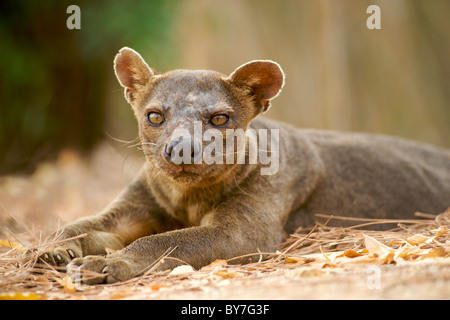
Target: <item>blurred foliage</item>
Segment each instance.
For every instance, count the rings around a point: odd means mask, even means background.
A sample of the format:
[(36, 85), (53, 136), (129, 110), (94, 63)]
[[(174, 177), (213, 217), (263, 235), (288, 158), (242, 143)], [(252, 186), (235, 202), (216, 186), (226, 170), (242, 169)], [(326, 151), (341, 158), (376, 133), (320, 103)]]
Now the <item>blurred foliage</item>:
[[(1, 45), (0, 74), (0, 99), (1, 105), (0, 128), (0, 173), (15, 172), (32, 169), (35, 163), (53, 156), (63, 147), (73, 147), (83, 151), (89, 151), (104, 134), (105, 111), (108, 78), (112, 72), (112, 60), (122, 46), (132, 46), (139, 50), (150, 50), (162, 61), (166, 61), (173, 57), (169, 39), (175, 1), (142, 0), (129, 2), (115, 0), (77, 1), (55, 0), (36, 1), (24, 0), (2, 0), (0, 4), (0, 41)], [(69, 30), (66, 26), (66, 21), (70, 14), (66, 13), (67, 6), (77, 4), (81, 9), (81, 30)]]
[[(281, 94), (273, 102), (267, 116), (302, 127), (390, 134), (450, 148), (450, 18), (450, 1), (439, 0), (231, 0), (226, 1), (192, 0), (183, 2), (182, 14), (176, 21), (183, 26), (179, 37), (183, 51), (183, 67), (214, 69), (228, 74), (241, 64), (253, 59), (272, 59), (281, 65), (286, 75), (286, 83)], [(381, 30), (370, 30), (366, 27), (367, 7), (374, 4), (381, 8)]]

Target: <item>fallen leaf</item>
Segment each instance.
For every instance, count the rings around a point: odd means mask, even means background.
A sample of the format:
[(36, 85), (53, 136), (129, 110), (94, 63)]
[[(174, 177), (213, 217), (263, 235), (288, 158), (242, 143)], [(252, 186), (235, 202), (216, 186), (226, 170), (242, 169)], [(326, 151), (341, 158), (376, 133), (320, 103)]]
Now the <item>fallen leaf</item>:
[(23, 247), (21, 243), (8, 241), (0, 240), (0, 245), (8, 248), (17, 250), (21, 252), (25, 252), (26, 250), (27, 249)]
[(217, 270), (222, 268), (227, 265), (227, 261), (225, 260), (223, 260), (217, 259), (210, 264), (201, 268), (202, 271), (213, 270)]
[(430, 239), (430, 238), (420, 234), (417, 234), (407, 238), (406, 240), (409, 244), (417, 246), (418, 245), (425, 242)]
[(343, 256), (350, 258), (352, 258), (362, 256), (362, 254), (355, 251), (356, 250), (349, 249), (345, 251), (344, 250)]
[(389, 254), (394, 253), (395, 253), (395, 250), (386, 246), (374, 238), (370, 236), (363, 234), (365, 242), (365, 246), (369, 253), (370, 254), (377, 258), (381, 258), (382, 259), (386, 258)]
[(379, 261), (377, 261), (381, 264), (390, 264), (394, 262), (395, 260), (395, 253), (393, 252), (389, 253), (384, 257), (384, 258)]
[(441, 247), (437, 247), (432, 249), (427, 253), (420, 258), (422, 259), (439, 257), (443, 257), (446, 256), (447, 252), (446, 252), (445, 248)]
[(433, 240), (437, 238), (438, 238), (446, 233), (447, 233), (448, 230), (446, 226), (440, 226), (436, 231), (436, 233), (434, 237), (433, 236)]
[(123, 290), (118, 290), (113, 293), (110, 297), (111, 300), (117, 300), (125, 298), (131, 295), (133, 292), (130, 288), (126, 288)]
[(236, 270), (223, 270), (215, 273), (213, 274), (219, 276), (225, 279), (230, 278), (241, 278), (245, 275), (243, 273), (235, 271)]
[(411, 260), (411, 257), (415, 256), (420, 252), (422, 252), (422, 250), (415, 246), (409, 244), (405, 244), (405, 245), (397, 249), (395, 255), (394, 259), (402, 258), (406, 260)]
[(168, 287), (168, 285), (161, 283), (154, 283), (156, 284), (151, 284), (150, 287), (152, 290), (160, 290), (158, 289), (163, 288)]
[(17, 292), (15, 293), (0, 293), (0, 300), (39, 300), (43, 297), (40, 295), (38, 295), (34, 293), (28, 292)]
[(362, 254), (359, 256), (357, 256), (350, 259), (346, 259), (344, 262), (340, 262), (339, 265), (340, 266), (344, 266), (360, 264), (372, 263), (377, 262), (377, 260), (367, 254)]
[(287, 258), (286, 256), (285, 263), (288, 264), (305, 264), (307, 261), (308, 260), (302, 257), (288, 256)]
[(333, 263), (326, 263), (322, 265), (322, 269), (327, 268), (335, 268), (339, 266)]
[(176, 275), (190, 273), (195, 272), (195, 271), (192, 266), (188, 265), (183, 265), (175, 268), (168, 274), (171, 275)]

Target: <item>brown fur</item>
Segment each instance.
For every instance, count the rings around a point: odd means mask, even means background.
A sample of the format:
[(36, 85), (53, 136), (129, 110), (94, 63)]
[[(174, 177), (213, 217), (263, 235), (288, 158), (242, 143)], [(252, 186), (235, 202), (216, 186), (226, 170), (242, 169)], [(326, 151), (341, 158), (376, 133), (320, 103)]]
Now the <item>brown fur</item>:
[[(173, 249), (172, 256), (199, 268), (217, 259), (228, 259), (245, 254), (274, 251), (282, 240), (283, 232), (292, 232), (296, 227), (312, 225), (314, 212), (369, 217), (411, 217), (414, 211), (439, 212), (450, 206), (450, 155), (448, 151), (412, 142), (381, 136), (297, 129), (277, 122), (255, 117), (268, 109), (270, 100), (280, 92), (284, 82), (284, 75), (278, 64), (270, 61), (254, 61), (240, 67), (229, 76), (210, 71), (175, 70), (161, 75), (147, 65), (138, 53), (128, 48), (123, 48), (115, 59), (115, 69), (118, 80), (125, 89), (125, 97), (132, 107), (137, 120), (143, 149), (148, 161), (139, 176), (113, 203), (97, 216), (77, 221), (65, 227), (62, 239), (86, 233), (86, 237), (56, 245), (41, 258), (52, 264), (67, 266), (69, 271), (86, 283), (122, 281), (143, 273), (168, 249)], [(204, 130), (211, 126), (207, 119), (218, 113), (230, 115), (230, 121), (224, 128), (216, 128), (225, 134), (226, 129), (280, 129), (279, 172), (273, 175), (260, 175), (261, 164), (209, 164), (175, 165), (161, 155), (175, 130), (183, 128), (189, 131), (194, 143), (192, 124), (194, 120), (202, 121)], [(151, 126), (147, 121), (147, 114), (152, 111), (163, 113), (166, 120), (161, 126)], [(166, 259), (159, 269), (172, 268), (181, 262), (175, 260)], [(79, 269), (98, 272), (99, 276), (92, 278), (79, 273)], [(120, 250), (115, 253), (104, 256), (106, 247)]]

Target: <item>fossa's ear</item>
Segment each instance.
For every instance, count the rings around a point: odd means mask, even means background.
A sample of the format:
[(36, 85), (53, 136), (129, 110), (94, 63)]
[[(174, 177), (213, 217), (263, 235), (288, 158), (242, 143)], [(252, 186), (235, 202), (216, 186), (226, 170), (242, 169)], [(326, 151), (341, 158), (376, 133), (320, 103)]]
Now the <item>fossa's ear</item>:
[(133, 104), (139, 96), (143, 89), (147, 87), (153, 76), (157, 74), (157, 72), (149, 67), (139, 53), (128, 47), (123, 47), (115, 57), (114, 64), (115, 73), (120, 83), (125, 89), (125, 97), (130, 104)]
[(270, 99), (276, 97), (281, 90), (284, 84), (284, 74), (280, 66), (275, 62), (268, 60), (256, 60), (247, 63), (239, 67), (230, 75), (230, 79), (236, 86), (250, 88), (250, 94), (254, 96), (254, 100), (258, 107), (262, 109), (258, 111), (263, 112), (267, 111), (270, 105)]

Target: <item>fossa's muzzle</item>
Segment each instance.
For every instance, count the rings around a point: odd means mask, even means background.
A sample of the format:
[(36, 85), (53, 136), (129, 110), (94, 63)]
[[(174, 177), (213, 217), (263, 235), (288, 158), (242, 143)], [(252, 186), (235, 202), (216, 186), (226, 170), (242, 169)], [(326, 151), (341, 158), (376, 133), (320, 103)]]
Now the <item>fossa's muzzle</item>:
[(173, 164), (179, 165), (183, 165), (200, 164), (202, 160), (202, 144), (190, 135), (184, 134), (184, 135), (173, 138), (168, 142), (166, 144), (164, 150), (164, 156), (167, 161)]

